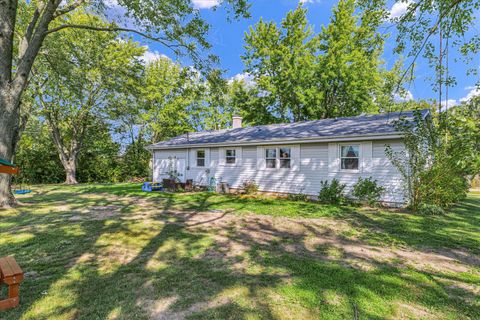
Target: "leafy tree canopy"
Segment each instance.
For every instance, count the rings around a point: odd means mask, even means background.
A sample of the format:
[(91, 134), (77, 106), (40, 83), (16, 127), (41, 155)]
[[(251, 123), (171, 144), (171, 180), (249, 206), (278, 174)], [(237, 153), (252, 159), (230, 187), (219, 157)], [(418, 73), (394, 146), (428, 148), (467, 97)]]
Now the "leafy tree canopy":
[(256, 86), (249, 90), (253, 101), (245, 99), (244, 88), (239, 87), (235, 97), (243, 104), (241, 108), (246, 118), (254, 123), (265, 123), (295, 121), (354, 115), (364, 112), (377, 112), (394, 103), (393, 88), (399, 78), (398, 74), (402, 68), (399, 62), (391, 70), (387, 70), (381, 57), (385, 38), (376, 31), (382, 22), (382, 12), (370, 10), (355, 14), (355, 0), (341, 0), (334, 9), (330, 24), (322, 29), (320, 33), (315, 34), (306, 17), (307, 10), (301, 6), (287, 14), (279, 27), (273, 22), (261, 21), (249, 30), (245, 37), (245, 54), (242, 58), (245, 64), (245, 72), (253, 77)]

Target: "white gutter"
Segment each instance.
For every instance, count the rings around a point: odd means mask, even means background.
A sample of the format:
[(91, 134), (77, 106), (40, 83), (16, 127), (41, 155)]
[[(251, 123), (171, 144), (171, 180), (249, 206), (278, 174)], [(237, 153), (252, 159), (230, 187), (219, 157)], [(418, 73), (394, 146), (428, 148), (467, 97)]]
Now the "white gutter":
[(371, 140), (394, 139), (402, 138), (403, 134), (397, 132), (389, 134), (375, 134), (361, 135), (347, 136), (343, 135), (339, 136), (334, 136), (322, 138), (306, 138), (298, 139), (294, 138), (290, 139), (253, 140), (255, 141), (235, 142), (207, 143), (175, 145), (165, 146), (158, 146), (152, 145), (145, 148), (151, 150), (181, 149), (190, 148), (213, 147), (239, 146), (262, 145), (272, 145), (298, 143), (311, 143), (326, 142), (349, 141)]

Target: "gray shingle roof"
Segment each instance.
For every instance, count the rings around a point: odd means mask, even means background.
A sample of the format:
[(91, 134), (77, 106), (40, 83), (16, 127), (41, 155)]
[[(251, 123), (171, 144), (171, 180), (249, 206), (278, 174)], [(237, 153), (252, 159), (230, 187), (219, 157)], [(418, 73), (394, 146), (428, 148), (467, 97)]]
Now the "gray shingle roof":
[[(290, 123), (286, 124), (278, 124), (212, 131), (205, 131), (186, 134), (164, 141), (149, 146), (148, 149), (189, 146), (200, 146), (206, 144), (235, 144), (257, 142), (286, 141), (295, 140), (331, 138), (336, 137), (379, 135), (389, 135), (398, 134), (394, 125), (394, 121), (402, 117), (408, 118), (413, 118), (414, 112), (412, 111), (399, 112), (330, 119)], [(428, 109), (419, 110), (424, 118), (429, 112)]]

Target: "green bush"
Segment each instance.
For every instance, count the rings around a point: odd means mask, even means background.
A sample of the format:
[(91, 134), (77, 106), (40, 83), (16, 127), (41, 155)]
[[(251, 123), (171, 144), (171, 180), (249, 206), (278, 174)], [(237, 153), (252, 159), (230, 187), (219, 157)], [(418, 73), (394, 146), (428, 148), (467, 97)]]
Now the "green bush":
[(424, 215), (441, 215), (445, 214), (445, 212), (443, 208), (437, 205), (423, 203), (422, 205), (421, 203), (417, 211), (417, 212)]
[(469, 189), (468, 179), (455, 169), (455, 166), (450, 165), (447, 160), (441, 159), (436, 164), (420, 175), (420, 182), (418, 192), (421, 202), (438, 206), (445, 208), (449, 207), (466, 197)]
[(359, 177), (357, 183), (353, 187), (353, 191), (352, 193), (355, 198), (364, 203), (368, 203), (369, 205), (373, 205), (378, 202), (385, 189), (384, 187), (378, 185), (376, 180), (374, 180), (370, 177), (365, 179)]
[(247, 180), (243, 182), (243, 188), (246, 194), (253, 194), (257, 192), (259, 188), (258, 184), (253, 180)]
[(301, 193), (297, 193), (299, 194), (289, 194), (288, 196), (288, 200), (295, 201), (307, 201), (309, 200), (308, 195)]
[(420, 211), (420, 207), (425, 204), (438, 206), (444, 209), (449, 207), (466, 197), (468, 190), (468, 182), (470, 177), (476, 175), (480, 170), (480, 163), (478, 155), (480, 150), (480, 97), (476, 97), (468, 102), (452, 109), (446, 118), (443, 113), (431, 112), (429, 116), (424, 116), (419, 112), (415, 112), (414, 119), (403, 118), (396, 122), (397, 130), (405, 135), (403, 139), (405, 150), (396, 151), (387, 145), (386, 155), (402, 176), (405, 187), (405, 194), (409, 207), (415, 211)]
[(339, 204), (345, 201), (345, 197), (343, 193), (346, 186), (345, 184), (341, 184), (337, 179), (333, 179), (330, 184), (328, 180), (325, 181), (321, 180), (321, 189), (319, 193), (318, 200), (323, 203), (330, 204)]

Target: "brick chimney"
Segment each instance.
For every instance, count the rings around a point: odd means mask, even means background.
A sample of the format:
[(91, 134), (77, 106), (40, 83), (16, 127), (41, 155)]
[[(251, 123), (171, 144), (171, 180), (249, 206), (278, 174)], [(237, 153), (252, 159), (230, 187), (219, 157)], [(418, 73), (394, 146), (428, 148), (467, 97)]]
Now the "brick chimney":
[(242, 120), (243, 118), (239, 116), (233, 116), (232, 119), (232, 125), (233, 129), (240, 128), (242, 128)]

